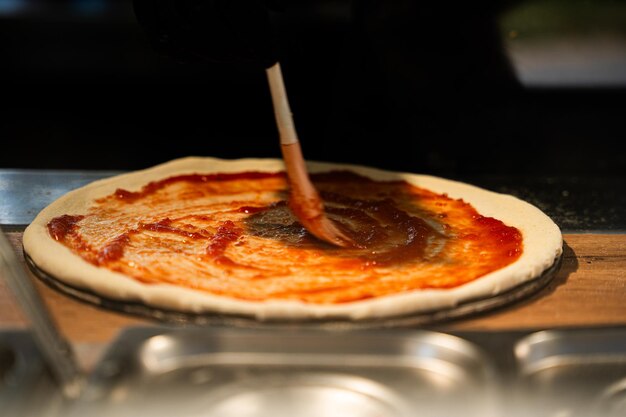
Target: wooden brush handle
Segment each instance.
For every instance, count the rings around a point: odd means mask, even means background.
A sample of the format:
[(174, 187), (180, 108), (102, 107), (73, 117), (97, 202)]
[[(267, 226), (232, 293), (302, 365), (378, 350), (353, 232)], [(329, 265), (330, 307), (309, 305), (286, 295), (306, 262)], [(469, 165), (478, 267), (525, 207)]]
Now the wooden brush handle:
[(296, 132), (292, 114), (289, 104), (280, 64), (277, 63), (266, 70), (270, 88), (276, 120), (280, 138), (281, 145), (290, 145), (298, 142), (298, 137)]

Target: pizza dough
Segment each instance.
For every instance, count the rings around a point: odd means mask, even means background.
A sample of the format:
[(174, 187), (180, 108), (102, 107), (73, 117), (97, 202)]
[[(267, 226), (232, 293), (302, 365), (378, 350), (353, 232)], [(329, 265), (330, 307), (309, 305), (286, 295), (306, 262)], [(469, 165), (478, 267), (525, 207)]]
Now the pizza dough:
[[(429, 176), (384, 171), (366, 167), (312, 162), (309, 170), (323, 182), (323, 173), (339, 171), (356, 174), (355, 179), (348, 176), (324, 197), (353, 206), (335, 209), (337, 215), (353, 212), (355, 207), (364, 211), (363, 221), (380, 220), (385, 200), (396, 198), (403, 210), (389, 213), (383, 232), (400, 240), (381, 249), (367, 245), (347, 251), (311, 241), (295, 229), (287, 208), (281, 201), (286, 199), (282, 160), (252, 159), (230, 160), (191, 157), (176, 160), (151, 168), (95, 182), (65, 195), (43, 210), (24, 232), (24, 248), (38, 268), (69, 285), (94, 292), (108, 298), (137, 302), (163, 309), (195, 313), (221, 313), (248, 316), (263, 320), (342, 319), (356, 320), (404, 315), (454, 307), (465, 301), (491, 297), (533, 279), (554, 264), (562, 250), (562, 236), (557, 226), (536, 207), (509, 195), (498, 194), (465, 184)], [(483, 247), (468, 223), (485, 223), (492, 243)], [(369, 202), (343, 196), (357, 188), (359, 177), (364, 178)], [(65, 235), (79, 223), (85, 238), (64, 242)], [(405, 201), (413, 192), (420, 202), (414, 207)], [(133, 202), (144, 197), (151, 199), (147, 207)], [(372, 225), (365, 239), (371, 239), (379, 231)], [(397, 255), (397, 248), (411, 249)], [(458, 255), (444, 257), (446, 250)], [(410, 189), (406, 195), (404, 181)]]

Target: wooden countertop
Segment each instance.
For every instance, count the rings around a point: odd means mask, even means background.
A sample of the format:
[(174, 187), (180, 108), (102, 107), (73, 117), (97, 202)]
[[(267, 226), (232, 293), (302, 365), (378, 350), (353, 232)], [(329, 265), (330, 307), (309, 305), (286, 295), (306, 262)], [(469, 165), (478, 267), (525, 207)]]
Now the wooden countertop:
[[(576, 327), (626, 325), (626, 234), (566, 234), (563, 261), (560, 270), (549, 285), (531, 298), (477, 317), (459, 320), (436, 326), (442, 330), (476, 330), (493, 331), (525, 329), (541, 329), (561, 327)], [(51, 289), (34, 277), (39, 290), (61, 330), (72, 343), (92, 345), (105, 344), (113, 340), (119, 331), (129, 326), (149, 326), (157, 323), (146, 320), (100, 309), (69, 298)], [(4, 281), (0, 279), (0, 328), (26, 327), (26, 321), (17, 307)], [(21, 255), (21, 232), (7, 233), (17, 252)]]

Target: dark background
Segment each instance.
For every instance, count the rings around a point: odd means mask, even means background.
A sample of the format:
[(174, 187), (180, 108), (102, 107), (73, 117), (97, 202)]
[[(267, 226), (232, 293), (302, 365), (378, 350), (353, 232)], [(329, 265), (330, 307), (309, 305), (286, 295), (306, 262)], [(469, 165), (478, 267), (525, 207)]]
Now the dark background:
[[(626, 163), (623, 141), (626, 135), (626, 5), (621, 1), (543, 1), (511, 2), (505, 7), (418, 6), (410, 19), (397, 21), (397, 15), (367, 17), (359, 21), (348, 1), (297, 1), (282, 12), (273, 15), (287, 86), (306, 159), (365, 164), (390, 169), (456, 177), (476, 174), (527, 175), (624, 176)], [(228, 158), (281, 156), (264, 71), (252, 67), (210, 64), (182, 65), (156, 55), (136, 21), (129, 1), (34, 1), (0, 0), (0, 168), (113, 169), (139, 169), (185, 155), (202, 155)]]

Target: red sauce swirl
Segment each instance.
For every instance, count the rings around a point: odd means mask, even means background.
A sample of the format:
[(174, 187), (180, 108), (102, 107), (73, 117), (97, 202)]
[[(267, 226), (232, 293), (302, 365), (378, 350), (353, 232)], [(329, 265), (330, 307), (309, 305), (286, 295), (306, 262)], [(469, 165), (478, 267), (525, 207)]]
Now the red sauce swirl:
[(294, 299), (309, 303), (336, 304), (427, 288), (453, 288), (514, 262), (523, 253), (523, 240), (520, 231), (493, 218), (482, 216), (469, 203), (416, 187), (401, 180), (377, 181), (348, 171), (335, 171), (310, 175), (324, 200), (328, 216), (358, 244), (352, 248), (340, 248), (324, 243), (308, 233), (291, 212), (286, 201), (288, 184), (284, 173), (250, 172), (178, 175), (149, 183), (137, 191), (118, 189), (110, 195), (96, 200), (85, 215), (66, 214), (53, 219), (47, 225), (50, 236), (93, 264), (119, 272), (144, 283), (166, 283), (243, 300)]

